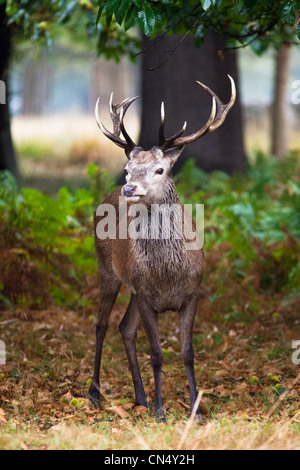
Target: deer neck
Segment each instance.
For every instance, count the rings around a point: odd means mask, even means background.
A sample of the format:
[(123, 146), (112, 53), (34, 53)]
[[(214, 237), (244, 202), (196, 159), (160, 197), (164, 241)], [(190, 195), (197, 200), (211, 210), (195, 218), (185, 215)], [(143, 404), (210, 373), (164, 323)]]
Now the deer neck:
[(162, 204), (166, 204), (170, 206), (175, 204), (179, 204), (179, 200), (178, 196), (174, 182), (170, 177), (169, 180), (167, 182), (163, 198), (162, 200)]
[[(173, 180), (169, 179), (168, 183), (161, 203), (148, 207), (147, 217), (144, 217), (139, 228), (141, 236), (132, 241), (138, 264), (146, 265), (150, 270), (152, 268), (162, 272), (169, 266), (180, 265), (182, 262), (182, 258), (184, 250), (183, 239), (177, 237), (178, 230), (182, 231), (182, 210)], [(163, 219), (164, 215), (168, 218), (170, 214), (170, 220)]]

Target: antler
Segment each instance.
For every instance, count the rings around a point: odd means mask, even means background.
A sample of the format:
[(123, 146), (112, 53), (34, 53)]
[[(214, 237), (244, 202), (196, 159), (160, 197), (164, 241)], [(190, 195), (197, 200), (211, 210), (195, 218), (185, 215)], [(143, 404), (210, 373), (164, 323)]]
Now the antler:
[(231, 98), (228, 104), (224, 105), (217, 96), (210, 88), (198, 81), (196, 82), (200, 85), (213, 97), (216, 99), (217, 105), (217, 111), (215, 119), (212, 124), (208, 129), (206, 133), (212, 132), (222, 125), (228, 113), (233, 106), (235, 102), (236, 98), (236, 88), (235, 83), (232, 77), (229, 74), (228, 76), (231, 82)]
[(181, 136), (185, 131), (187, 123), (185, 121), (183, 128), (176, 134), (172, 137), (167, 139), (164, 136), (164, 126), (165, 122), (164, 103), (162, 103), (161, 114), (161, 123), (159, 133), (159, 145), (162, 150), (166, 150), (172, 148), (184, 146), (197, 140), (204, 135), (215, 130), (222, 125), (229, 111), (235, 103), (236, 95), (236, 91), (235, 82), (229, 74), (228, 76), (231, 82), (231, 98), (228, 104), (224, 105), (214, 92), (208, 87), (200, 82), (196, 81), (200, 85), (212, 96), (212, 108), (210, 116), (206, 124), (198, 131), (188, 136), (182, 137)]
[[(99, 114), (99, 107), (100, 99), (99, 97), (96, 104), (95, 113), (97, 123), (103, 134), (117, 145), (122, 148), (127, 152), (131, 152), (136, 146), (128, 134), (125, 128), (124, 123), (124, 118), (127, 111), (129, 107), (138, 97), (128, 98), (117, 104), (113, 106), (113, 92), (110, 98), (109, 106), (110, 114), (112, 120), (113, 126), (113, 133), (107, 130), (105, 126), (101, 122)], [(121, 132), (125, 139), (124, 141), (120, 136)], [(119, 108), (120, 112), (118, 113)]]

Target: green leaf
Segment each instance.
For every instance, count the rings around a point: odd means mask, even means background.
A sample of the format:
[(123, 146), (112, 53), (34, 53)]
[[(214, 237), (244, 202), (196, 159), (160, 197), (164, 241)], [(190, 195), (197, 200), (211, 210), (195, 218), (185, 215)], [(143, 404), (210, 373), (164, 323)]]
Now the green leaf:
[(296, 29), (296, 33), (299, 40), (300, 40), (300, 24), (299, 22)]
[(96, 26), (97, 26), (99, 22), (102, 15), (103, 11), (105, 8), (105, 4), (102, 4), (99, 9), (98, 12), (96, 20)]
[(17, 21), (20, 20), (25, 13), (25, 11), (24, 9), (20, 9), (19, 11), (18, 9), (18, 12), (9, 18), (7, 24), (10, 25), (15, 22), (19, 22)]
[(110, 26), (112, 21), (113, 14), (108, 14), (106, 11), (106, 20), (107, 28), (109, 29)]
[(194, 36), (195, 38), (195, 43), (197, 47), (199, 47), (203, 44), (204, 38), (204, 25), (202, 25), (200, 24), (197, 29)]
[(108, 31), (102, 27), (100, 30), (98, 38), (97, 46), (97, 50), (98, 54), (99, 54), (103, 53), (108, 37)]
[(233, 10), (234, 14), (239, 14), (242, 9), (244, 4), (244, 0), (235, 0), (234, 2), (234, 6)]
[(127, 12), (129, 9), (131, 5), (131, 0), (121, 0), (121, 2), (115, 13), (115, 17), (119, 25), (121, 25), (123, 22)]
[(119, 5), (121, 2), (121, 0), (109, 0), (106, 4), (106, 11), (109, 16), (114, 14), (119, 6)]
[(244, 4), (245, 8), (249, 9), (253, 8), (256, 4), (258, 0), (245, 0)]
[(287, 23), (290, 27), (294, 26), (296, 18), (296, 13), (295, 13), (297, 5), (292, 1), (288, 1), (283, 7), (281, 13), (281, 19), (283, 23)]
[(138, 21), (141, 28), (144, 33), (148, 36), (149, 36), (154, 32), (155, 26), (155, 16), (154, 12), (152, 8), (148, 3), (144, 2), (143, 7), (143, 9), (138, 12)]
[(134, 6), (133, 2), (130, 8), (127, 13), (124, 26), (125, 30), (126, 31), (133, 27), (138, 20), (138, 11), (135, 5)]
[(69, 3), (67, 7), (59, 18), (58, 21), (59, 23), (64, 24), (68, 22), (73, 14), (77, 8), (79, 4), (77, 0), (74, 0)]
[(156, 6), (154, 6), (152, 7), (155, 18), (155, 22), (156, 26), (159, 25), (161, 25), (163, 22), (163, 17), (162, 10)]
[(212, 4), (212, 0), (201, 0), (202, 6), (205, 11), (208, 10), (208, 9), (211, 5)]

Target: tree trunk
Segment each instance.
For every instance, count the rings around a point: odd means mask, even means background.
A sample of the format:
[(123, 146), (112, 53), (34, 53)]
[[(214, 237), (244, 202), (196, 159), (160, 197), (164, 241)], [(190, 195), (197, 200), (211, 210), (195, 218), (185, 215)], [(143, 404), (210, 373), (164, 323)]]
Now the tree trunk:
[(288, 151), (288, 113), (287, 90), (289, 74), (291, 53), (291, 45), (289, 44), (283, 43), (276, 53), (275, 64), (275, 78), (274, 95), (271, 120), (272, 124), (272, 140), (271, 151), (273, 155), (277, 156), (278, 159), (283, 159)]
[(40, 54), (38, 62), (35, 57), (29, 57), (24, 71), (23, 84), (23, 92), (22, 97), (23, 99), (22, 114), (26, 116), (43, 115), (49, 114), (51, 90), (53, 82), (53, 65), (49, 59), (47, 54), (43, 48)]
[[(5, 104), (0, 104), (0, 170), (8, 170), (17, 175), (17, 168), (11, 135), (10, 124), (10, 116), (7, 95), (6, 97)], [(5, 83), (7, 91), (8, 85), (8, 73), (10, 54), (10, 33), (7, 24), (7, 19), (5, 11), (6, 5), (5, 3), (0, 5), (0, 80)]]
[[(180, 36), (167, 36), (155, 46), (143, 53), (142, 69), (142, 130), (140, 140), (140, 145), (147, 149), (157, 144), (160, 119), (160, 109), (161, 101), (165, 101), (166, 119), (166, 136), (175, 134), (182, 127), (184, 120), (188, 122), (187, 133), (191, 133), (203, 126), (209, 117), (211, 109), (211, 97), (194, 81), (199, 80), (214, 90), (221, 100), (228, 102), (230, 98), (230, 82), (226, 74), (231, 75), (235, 80), (239, 91), (237, 63), (236, 52), (225, 53), (221, 51), (225, 46), (225, 41), (219, 34), (211, 32), (206, 35), (204, 44), (201, 48), (195, 47), (193, 37), (188, 37), (183, 41), (169, 60), (163, 65), (152, 71), (146, 70), (164, 63), (168, 51), (173, 50), (180, 40)], [(228, 173), (241, 172), (245, 171), (246, 159), (243, 142), (241, 109), (238, 92), (236, 104), (230, 112), (224, 124), (215, 132), (205, 136), (194, 143), (187, 146), (175, 167), (176, 172), (188, 158), (193, 158), (198, 167), (208, 172), (215, 170), (220, 170)], [(144, 38), (144, 47), (149, 46), (149, 39)]]

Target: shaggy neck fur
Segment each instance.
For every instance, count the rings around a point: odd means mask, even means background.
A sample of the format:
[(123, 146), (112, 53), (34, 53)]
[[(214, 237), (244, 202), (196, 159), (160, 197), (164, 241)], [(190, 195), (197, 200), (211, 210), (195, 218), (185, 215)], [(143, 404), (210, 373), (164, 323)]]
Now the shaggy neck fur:
[(166, 276), (171, 267), (173, 277), (174, 275), (174, 270), (183, 268), (185, 248), (184, 247), (182, 229), (182, 210), (175, 187), (173, 180), (170, 178), (167, 183), (165, 193), (161, 204), (149, 207), (146, 216), (140, 218), (137, 229), (139, 236), (136, 240), (133, 240), (133, 245), (136, 256), (137, 264), (146, 266), (151, 271), (152, 275), (161, 276)]

